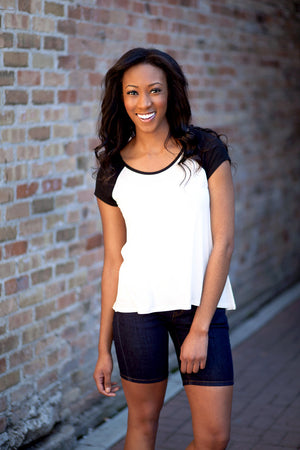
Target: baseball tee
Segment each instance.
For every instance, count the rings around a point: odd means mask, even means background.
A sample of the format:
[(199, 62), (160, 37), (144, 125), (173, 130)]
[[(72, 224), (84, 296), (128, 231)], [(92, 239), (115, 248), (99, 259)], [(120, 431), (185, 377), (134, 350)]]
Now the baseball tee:
[[(201, 154), (201, 168), (195, 160), (189, 158), (181, 165), (182, 152), (166, 167), (161, 170), (153, 172), (144, 172), (133, 168), (126, 163), (119, 154), (115, 161), (114, 174), (107, 183), (101, 180), (101, 167), (96, 180), (95, 195), (109, 205), (120, 208), (126, 224), (127, 240), (121, 251), (123, 259), (120, 269), (117, 296), (113, 307), (116, 312), (136, 312), (142, 314), (180, 309), (190, 309), (192, 305), (200, 306), (205, 271), (212, 248), (212, 239), (210, 215), (210, 200), (208, 186), (208, 179), (223, 161), (230, 160), (226, 147), (219, 139), (215, 138), (213, 147)], [(227, 277), (224, 289), (218, 303), (218, 307), (235, 310), (235, 303), (229, 277)]]

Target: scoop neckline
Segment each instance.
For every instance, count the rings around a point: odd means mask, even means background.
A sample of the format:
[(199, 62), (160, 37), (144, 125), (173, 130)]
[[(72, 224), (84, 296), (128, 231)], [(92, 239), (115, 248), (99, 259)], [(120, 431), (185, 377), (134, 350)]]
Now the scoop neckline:
[(175, 164), (182, 154), (183, 152), (181, 149), (180, 151), (176, 156), (174, 160), (166, 166), (159, 170), (155, 171), (142, 171), (138, 169), (136, 169), (126, 163), (122, 157), (121, 154), (119, 154), (122, 161), (125, 167), (132, 171), (140, 174), (149, 175), (153, 175), (161, 173), (165, 171)]

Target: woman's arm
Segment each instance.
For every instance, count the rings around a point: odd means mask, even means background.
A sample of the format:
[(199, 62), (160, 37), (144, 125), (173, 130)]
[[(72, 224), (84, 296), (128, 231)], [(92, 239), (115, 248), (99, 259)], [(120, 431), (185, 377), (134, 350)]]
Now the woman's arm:
[(197, 308), (193, 322), (189, 333), (181, 348), (181, 371), (189, 373), (196, 372), (200, 369), (204, 369), (206, 362), (208, 335), (209, 326), (224, 288), (229, 269), (232, 254), (234, 245), (234, 193), (230, 165), (228, 161), (224, 161), (211, 176), (208, 181), (210, 196), (211, 225), (213, 242), (213, 246), (206, 269), (200, 306)]
[(98, 349), (99, 356), (94, 373), (94, 378), (99, 392), (108, 396), (115, 396), (118, 387), (111, 383), (111, 375), (113, 367), (111, 353), (112, 335), (113, 337), (112, 325), (114, 312), (112, 308), (116, 298), (117, 292), (119, 271), (122, 261), (121, 250), (126, 241), (126, 229), (124, 220), (120, 210), (118, 207), (111, 206), (98, 199), (97, 199), (103, 226), (104, 250), (104, 261), (101, 286), (101, 314), (100, 329)]

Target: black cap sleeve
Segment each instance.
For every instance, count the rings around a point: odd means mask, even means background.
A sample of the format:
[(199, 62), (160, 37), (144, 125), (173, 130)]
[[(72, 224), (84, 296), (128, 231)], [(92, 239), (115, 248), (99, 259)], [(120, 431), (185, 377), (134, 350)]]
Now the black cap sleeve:
[(116, 181), (115, 177), (112, 178), (107, 181), (103, 181), (100, 176), (100, 170), (102, 169), (99, 169), (96, 180), (95, 191), (94, 193), (96, 197), (108, 204), (112, 206), (118, 206), (115, 200), (113, 199), (112, 194), (113, 189)]
[(108, 180), (104, 178), (100, 167), (98, 171), (96, 180), (95, 191), (94, 193), (96, 197), (108, 204), (112, 206), (119, 206), (113, 197), (113, 190), (116, 183), (118, 177), (124, 166), (124, 162), (118, 154), (114, 162), (114, 173)]
[(206, 172), (207, 180), (223, 162), (227, 161), (231, 162), (226, 145), (218, 138), (213, 136), (214, 137), (209, 137), (209, 141), (207, 147), (205, 144), (205, 149), (201, 154), (202, 166)]

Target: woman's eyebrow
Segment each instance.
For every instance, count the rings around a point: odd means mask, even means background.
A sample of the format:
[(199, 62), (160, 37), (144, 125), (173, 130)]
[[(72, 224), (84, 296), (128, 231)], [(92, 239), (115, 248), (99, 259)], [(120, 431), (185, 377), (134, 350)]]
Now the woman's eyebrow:
[[(158, 81), (153, 83), (152, 83), (147, 86), (150, 87), (157, 84), (163, 85), (161, 84), (164, 84)], [(138, 86), (136, 85), (129, 84), (125, 86), (125, 88), (129, 87), (138, 88)]]

